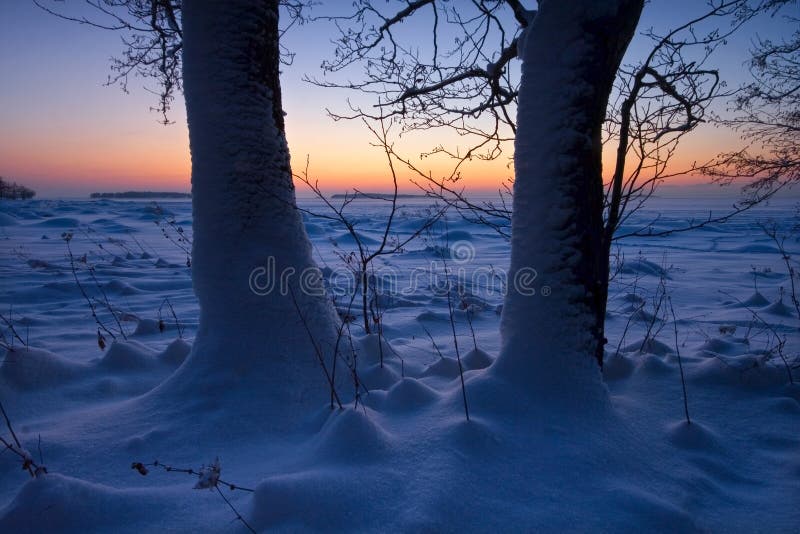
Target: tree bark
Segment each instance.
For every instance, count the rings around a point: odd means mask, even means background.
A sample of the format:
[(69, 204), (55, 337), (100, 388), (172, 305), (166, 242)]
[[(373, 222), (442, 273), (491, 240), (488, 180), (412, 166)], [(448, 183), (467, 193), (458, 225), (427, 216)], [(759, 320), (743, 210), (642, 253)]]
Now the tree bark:
[[(532, 24), (520, 39), (519, 52), (523, 62), (515, 150), (515, 177), (509, 282), (501, 323), (502, 347), (495, 369), (512, 380), (523, 380), (537, 388), (565, 386), (573, 388), (602, 388), (598, 364), (603, 356), (605, 307), (610, 262), (604, 246), (601, 130), (613, 81), (624, 53), (634, 33), (644, 0), (574, 1), (543, 0)], [(525, 280), (526, 274), (532, 277), (535, 269), (535, 280)]]
[(194, 289), (200, 303), (200, 324), (191, 355), (174, 378), (206, 389), (257, 383), (250, 403), (261, 396), (279, 404), (302, 402), (323, 403), (331, 396), (328, 383), (303, 322), (311, 326), (313, 338), (332, 363), (327, 349), (334, 331), (335, 313), (322, 288), (300, 213), (294, 207), (295, 197), (284, 127), (279, 76), (278, 0), (185, 0), (183, 6), (183, 76), (192, 163), (193, 227), (192, 273)]

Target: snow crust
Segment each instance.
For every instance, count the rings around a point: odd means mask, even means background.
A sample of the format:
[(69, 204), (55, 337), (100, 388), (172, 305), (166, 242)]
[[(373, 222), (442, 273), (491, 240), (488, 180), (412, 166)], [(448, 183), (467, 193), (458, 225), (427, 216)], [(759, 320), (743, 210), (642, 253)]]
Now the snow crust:
[[(332, 411), (325, 386), (316, 398), (281, 405), (262, 389), (270, 383), (243, 375), (236, 381), (211, 375), (175, 388), (174, 376), (202, 327), (183, 254), (157, 232), (150, 204), (142, 202), (36, 201), (1, 205), (19, 224), (6, 228), (0, 243), (0, 302), (31, 348), (16, 345), (0, 362), (0, 395), (26, 451), (39, 462), (38, 442), (49, 473), (32, 480), (8, 452), (0, 456), (0, 532), (43, 532), (246, 531), (214, 490), (194, 490), (199, 478), (152, 468), (143, 478), (130, 463), (159, 461), (197, 470), (219, 459), (221, 478), (256, 491), (220, 490), (259, 532), (326, 531), (578, 531), (793, 531), (800, 520), (798, 501), (800, 389), (790, 384), (780, 358), (770, 350), (769, 333), (753, 324), (752, 308), (787, 338), (786, 355), (797, 354), (800, 344), (795, 313), (773, 313), (788, 279), (755, 222), (769, 217), (789, 228), (794, 205), (776, 202), (728, 224), (657, 240), (633, 239), (622, 246), (633, 267), (614, 279), (607, 321), (609, 342), (603, 379), (608, 403), (592, 411), (542, 402), (519, 382), (493, 370), (501, 349), (498, 336), (500, 294), (469, 287), (474, 341), (464, 311), (454, 314), (471, 418), (466, 421), (446, 298), (432, 291), (427, 279), (412, 291), (385, 297), (384, 339), (352, 327), (360, 377), (366, 387), (355, 409), (352, 383), (340, 390), (346, 408)], [(131, 256), (102, 237), (111, 254), (83, 238), (72, 241), (77, 255), (87, 254), (110, 298), (123, 314), (127, 340), (119, 338), (100, 351), (87, 305), (74, 286), (60, 233), (111, 219), (128, 229), (105, 233), (137, 252)], [(476, 247), (470, 269), (507, 263), (507, 244), (487, 229), (471, 226), (453, 216), (446, 226)], [(445, 238), (410, 245), (408, 252), (387, 258), (381, 275), (397, 272), (394, 288), (405, 288), (414, 268), (437, 262)], [(658, 199), (631, 226), (661, 214), (659, 225), (676, 227), (716, 206), (697, 206), (684, 199)], [(308, 219), (318, 256), (327, 259), (329, 281), (335, 277), (336, 252), (349, 246), (331, 242), (342, 230), (322, 219)], [(365, 235), (379, 236), (385, 204), (364, 200), (355, 207)], [(663, 274), (678, 317), (679, 343), (676, 348), (672, 323), (651, 308)], [(166, 296), (173, 303), (184, 337), (167, 315), (164, 330), (158, 329), (158, 309)], [(231, 323), (218, 349), (232, 354), (244, 330)], [(678, 348), (686, 377), (691, 424), (684, 420)], [(162, 205), (180, 220), (190, 220), (190, 204), (171, 201)], [(420, 200), (401, 208), (409, 220), (426, 206)], [(275, 377), (275, 387), (302, 392), (292, 382)], [(754, 279), (762, 299), (743, 305), (754, 293)], [(144, 245), (149, 258), (136, 249), (132, 236)], [(48, 268), (32, 268), (27, 260), (44, 261)], [(666, 270), (643, 268), (645, 260)], [(155, 257), (174, 267), (156, 267)]]

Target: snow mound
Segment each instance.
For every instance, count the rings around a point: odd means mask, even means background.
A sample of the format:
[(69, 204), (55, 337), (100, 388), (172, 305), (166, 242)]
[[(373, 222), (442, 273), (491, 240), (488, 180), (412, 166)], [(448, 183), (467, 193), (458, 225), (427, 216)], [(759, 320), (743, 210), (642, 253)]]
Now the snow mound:
[(454, 242), (461, 241), (473, 241), (473, 235), (469, 232), (465, 230), (450, 230), (442, 235), (442, 240), (452, 245)]
[(377, 300), (380, 308), (385, 309), (393, 308), (392, 309), (400, 308), (415, 307), (419, 306), (419, 302), (394, 294), (379, 294)]
[(784, 317), (793, 317), (794, 313), (790, 307), (785, 304), (782, 300), (780, 300), (766, 307), (763, 311), (770, 314), (777, 316)]
[(0, 532), (12, 533), (55, 532), (134, 532), (144, 527), (140, 524), (148, 521), (147, 514), (142, 511), (149, 509), (160, 509), (164, 502), (152, 491), (136, 490), (122, 490), (57, 474), (49, 474), (28, 480), (23, 486), (12, 502), (0, 512)]
[(100, 366), (109, 370), (120, 371), (137, 371), (150, 369), (154, 367), (157, 362), (155, 351), (144, 345), (135, 341), (130, 340), (128, 341), (114, 341), (100, 362)]
[(746, 300), (742, 302), (739, 306), (754, 307), (761, 307), (765, 306), (769, 304), (769, 300), (762, 294), (760, 292), (756, 291)]
[(657, 264), (644, 259), (635, 259), (637, 260), (626, 261), (621, 268), (621, 273), (632, 275), (646, 275), (658, 277), (670, 278), (665, 269)]
[(628, 357), (623, 354), (619, 353), (610, 354), (606, 352), (603, 368), (603, 375), (605, 379), (610, 381), (619, 380), (629, 377), (635, 368), (634, 362)]
[(788, 376), (785, 369), (781, 364), (777, 363), (766, 362), (764, 355), (750, 354), (743, 354), (738, 356), (710, 356), (690, 368), (688, 375), (693, 382), (708, 385), (722, 385), (734, 387), (745, 385), (753, 387), (778, 387), (788, 383)]
[(719, 437), (712, 431), (708, 428), (695, 421), (689, 423), (685, 420), (681, 420), (677, 422), (669, 424), (666, 429), (666, 434), (670, 443), (679, 448), (684, 449), (710, 451), (719, 447)]
[(60, 228), (73, 228), (79, 226), (80, 223), (78, 219), (67, 217), (53, 217), (33, 224), (33, 226), (45, 227)]
[(453, 445), (454, 449), (464, 454), (479, 457), (485, 454), (494, 454), (502, 445), (502, 441), (499, 437), (486, 422), (474, 416), (467, 422), (459, 413), (459, 418), (451, 418), (444, 426), (442, 430), (448, 441)]
[(635, 308), (633, 312), (630, 316), (630, 320), (645, 323), (651, 323), (659, 320), (658, 318), (648, 311), (642, 308)]
[[(251, 502), (250, 511), (244, 516), (257, 532), (285, 531), (290, 532), (310, 532), (335, 531), (350, 528), (365, 531), (385, 531), (387, 519), (397, 514), (396, 504), (381, 501), (370, 488), (378, 487), (385, 488), (390, 485), (398, 488), (401, 483), (384, 476), (382, 480), (373, 480), (375, 476), (367, 472), (357, 472), (359, 482), (354, 485), (347, 472), (337, 468), (318, 468), (271, 476), (257, 486)], [(313, 513), (309, 513), (309, 506), (313, 507)]]
[(359, 365), (358, 374), (361, 383), (370, 390), (387, 390), (400, 379), (400, 375), (387, 365), (381, 367), (378, 362), (372, 365), (364, 366)]
[(390, 389), (387, 394), (383, 407), (392, 411), (414, 411), (424, 406), (431, 404), (437, 400), (438, 396), (437, 392), (421, 382), (412, 378), (404, 378)]
[(672, 367), (663, 356), (652, 354), (642, 354), (639, 362), (636, 368), (637, 372), (645, 374), (649, 376), (657, 376), (669, 373), (672, 369)]
[(184, 361), (191, 351), (191, 345), (181, 338), (177, 338), (168, 345), (164, 351), (158, 354), (158, 360), (169, 365), (177, 367), (179, 365)]
[(14, 217), (5, 213), (0, 212), (0, 227), (11, 226), (19, 225), (19, 221)]
[(620, 351), (625, 353), (636, 352), (661, 356), (673, 353), (674, 352), (674, 348), (654, 338), (647, 338), (649, 339), (637, 341), (628, 345)]
[(629, 529), (634, 525), (657, 525), (656, 529), (665, 532), (695, 532), (703, 530), (696, 525), (690, 513), (680, 508), (656, 494), (650, 492), (638, 487), (628, 487), (623, 489), (613, 488), (612, 492), (616, 495), (614, 512), (618, 519), (620, 524), (628, 525)]
[(359, 339), (356, 348), (358, 356), (358, 363), (369, 365), (380, 364), (382, 355), (384, 365), (387, 361), (398, 358), (394, 348), (389, 344), (385, 338), (376, 334), (369, 334)]
[(429, 310), (425, 310), (416, 316), (417, 321), (423, 322), (427, 321), (448, 322), (449, 320), (449, 315), (445, 313), (441, 312), (437, 312)]
[(128, 233), (134, 231), (131, 227), (114, 220), (107, 218), (100, 218), (92, 221), (91, 224), (92, 227), (98, 227), (102, 229), (104, 233)]
[(6, 350), (4, 359), (0, 367), (0, 374), (11, 384), (22, 389), (33, 389), (47, 387), (67, 382), (85, 370), (85, 366), (68, 360), (47, 350), (29, 347)]
[[(104, 285), (104, 289), (106, 292), (113, 293), (121, 295), (134, 295), (140, 292), (140, 291), (128, 283), (119, 280), (113, 279), (108, 282)], [(114, 261), (116, 261), (116, 257)]]
[(160, 333), (161, 331), (158, 320), (154, 319), (146, 318), (137, 318), (137, 325), (132, 335), (137, 336), (145, 336)]
[(336, 462), (361, 463), (367, 460), (374, 460), (385, 454), (390, 448), (391, 436), (376, 423), (377, 413), (361, 406), (357, 409), (347, 407), (342, 410), (336, 410), (331, 413), (315, 440), (316, 458)]
[(742, 340), (730, 338), (709, 338), (699, 347), (699, 351), (709, 353), (712, 355), (740, 355), (749, 351), (750, 349), (749, 345)]
[[(349, 233), (341, 233), (331, 240), (334, 246), (356, 246), (356, 239)], [(374, 245), (378, 244), (378, 240), (364, 233), (356, 231), (356, 235), (363, 245)]]
[(470, 350), (467, 354), (462, 357), (462, 362), (465, 369), (472, 370), (483, 369), (488, 367), (492, 364), (494, 360), (491, 355), (478, 348)]
[(141, 454), (149, 450), (152, 451), (155, 445), (161, 440), (168, 436), (168, 432), (158, 427), (154, 428), (128, 438), (124, 443), (125, 449), (131, 453)]
[(423, 376), (429, 376), (453, 379), (459, 376), (459, 369), (457, 360), (453, 358), (447, 358), (443, 357), (432, 364), (424, 371)]

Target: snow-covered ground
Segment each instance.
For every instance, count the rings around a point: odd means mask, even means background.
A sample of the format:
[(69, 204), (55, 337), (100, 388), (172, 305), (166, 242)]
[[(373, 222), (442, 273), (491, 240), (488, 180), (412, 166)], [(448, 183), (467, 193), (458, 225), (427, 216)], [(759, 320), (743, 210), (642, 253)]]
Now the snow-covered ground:
[[(340, 391), (345, 410), (280, 414), (301, 421), (295, 434), (276, 434), (254, 417), (241, 426), (215, 407), (216, 391), (163, 392), (157, 387), (187, 356), (199, 317), (186, 258), (191, 229), (191, 204), (183, 201), (41, 200), (0, 203), (0, 312), (28, 348), (2, 323), (6, 343), (14, 345), (0, 365), (0, 396), (22, 444), (50, 473), (32, 480), (9, 451), (0, 456), (0, 532), (247, 531), (216, 490), (194, 489), (197, 478), (152, 467), (144, 478), (131, 463), (158, 461), (194, 470), (219, 458), (222, 479), (256, 491), (219, 489), (256, 530), (409, 531), (631, 530), (796, 531), (800, 524), (800, 387), (789, 383), (789, 369), (800, 353), (800, 322), (790, 299), (790, 279), (775, 244), (756, 224), (775, 221), (791, 256), (800, 257), (794, 202), (784, 199), (748, 212), (727, 223), (659, 238), (630, 238), (619, 242), (622, 264), (612, 283), (607, 325), (608, 351), (604, 374), (611, 402), (577, 412), (487, 379), (487, 369), (499, 350), (499, 314), (509, 245), (491, 229), (467, 223), (453, 214), (394, 255), (379, 257), (373, 267), (380, 286), (384, 346), (362, 330), (357, 300), (351, 329), (362, 391), (357, 410), (352, 389)], [(306, 215), (306, 225), (319, 263), (334, 292), (353, 287), (343, 260), (356, 246), (344, 228), (329, 220)], [(678, 227), (731, 204), (729, 200), (686, 198), (656, 199), (622, 229), (622, 233), (655, 219), (654, 230)], [(374, 247), (381, 238), (387, 214), (385, 202), (362, 199), (350, 205), (362, 242)], [(427, 200), (404, 199), (392, 235), (407, 236), (431, 210)], [(445, 267), (459, 290), (450, 293), (471, 419), (466, 421), (446, 291), (440, 290)], [(70, 266), (65, 232), (82, 289), (96, 307), (102, 335)], [(685, 422), (679, 358), (685, 374), (691, 425)], [(531, 286), (543, 299), (560, 289), (535, 279)], [(236, 398), (244, 407), (259, 391), (239, 391)], [(350, 299), (339, 295), (336, 305), (343, 311)], [(302, 206), (320, 210), (318, 201), (304, 200)], [(3, 424), (0, 436), (11, 438)]]

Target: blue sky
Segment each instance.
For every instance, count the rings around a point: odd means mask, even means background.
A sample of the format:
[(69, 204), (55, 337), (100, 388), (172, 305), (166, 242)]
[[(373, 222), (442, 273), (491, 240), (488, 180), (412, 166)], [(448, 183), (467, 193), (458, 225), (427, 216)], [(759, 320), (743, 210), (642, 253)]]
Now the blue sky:
[[(176, 100), (171, 118), (176, 123), (166, 127), (158, 124), (158, 116), (149, 110), (155, 98), (141, 87), (149, 82), (133, 79), (130, 94), (103, 85), (109, 73), (109, 59), (123, 48), (118, 34), (60, 20), (39, 10), (30, 0), (4, 0), (0, 5), (0, 104), (0, 174), (33, 186), (45, 195), (81, 195), (94, 190), (115, 190), (135, 188), (188, 190), (189, 172), (188, 143), (182, 99)], [(373, 174), (380, 174), (383, 165), (380, 152), (369, 146), (370, 139), (364, 128), (356, 123), (334, 123), (325, 115), (325, 108), (345, 109), (346, 92), (316, 88), (302, 81), (303, 74), (319, 75), (319, 63), (333, 52), (330, 40), (335, 34), (331, 25), (320, 22), (294, 28), (287, 36), (284, 43), (297, 54), (294, 66), (285, 69), (282, 80), (290, 146), (295, 159), (311, 158), (311, 171), (335, 182), (349, 175), (354, 183), (368, 182)], [(713, 62), (733, 84), (747, 78), (743, 64), (755, 35), (775, 38), (788, 28), (783, 21), (764, 18), (737, 35)], [(647, 4), (639, 30), (652, 26), (662, 28), (676, 25), (704, 8), (704, 0), (653, 0)], [(709, 131), (694, 142), (696, 147), (710, 153), (736, 137), (717, 131)], [(420, 43), (426, 43), (430, 26), (427, 16), (424, 23), (409, 23), (406, 30), (418, 34)], [(640, 57), (645, 53), (646, 41), (637, 36), (627, 56)], [(351, 2), (325, 2), (315, 12), (324, 13)], [(792, 8), (795, 15), (800, 11), (796, 5)]]

